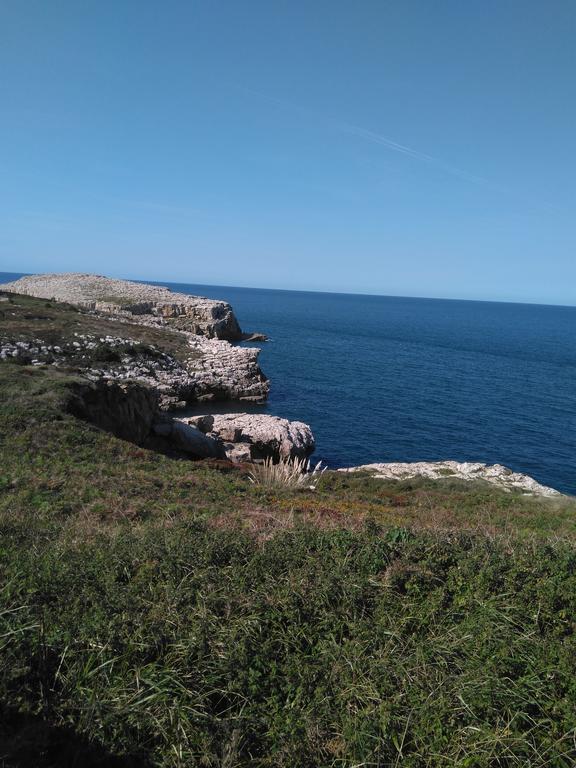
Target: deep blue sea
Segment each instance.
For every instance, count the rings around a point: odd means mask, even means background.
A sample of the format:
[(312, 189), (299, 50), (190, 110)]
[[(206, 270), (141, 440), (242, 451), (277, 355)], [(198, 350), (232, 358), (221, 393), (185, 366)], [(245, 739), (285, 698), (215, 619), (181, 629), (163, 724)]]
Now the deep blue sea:
[(499, 462), (565, 492), (576, 493), (576, 307), (534, 305), (250, 289), (232, 287), (160, 283), (178, 291), (227, 300), (232, 304), (243, 330), (265, 332), (271, 340), (261, 346), (260, 365), (272, 383), (269, 401), (261, 410), (310, 423), (318, 442), (315, 457), (334, 467), (381, 461), (451, 460)]

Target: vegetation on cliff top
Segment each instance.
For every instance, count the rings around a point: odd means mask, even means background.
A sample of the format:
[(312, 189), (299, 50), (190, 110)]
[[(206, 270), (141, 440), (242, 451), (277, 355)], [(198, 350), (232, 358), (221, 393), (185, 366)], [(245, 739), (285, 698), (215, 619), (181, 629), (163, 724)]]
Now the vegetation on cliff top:
[[(112, 317), (92, 313), (67, 304), (58, 303), (21, 295), (6, 294), (0, 291), (0, 296), (7, 298), (0, 305), (0, 342), (4, 340), (25, 341), (38, 340), (47, 345), (73, 343), (82, 334), (104, 337), (108, 336), (129, 338), (148, 347), (156, 347), (182, 361), (191, 357), (192, 353), (184, 335), (168, 327), (154, 327), (124, 320), (120, 323)], [(70, 359), (71, 366), (80, 361), (71, 354)]]
[[(573, 766), (576, 760), (576, 503), (571, 499), (532, 498), (453, 480), (392, 482), (326, 472), (316, 490), (281, 490), (253, 485), (246, 471), (225, 465), (175, 460), (115, 438), (68, 414), (67, 403), (78, 371), (0, 363), (0, 763), (6, 766), (340, 766), (462, 766)], [(21, 334), (39, 334), (37, 318)]]

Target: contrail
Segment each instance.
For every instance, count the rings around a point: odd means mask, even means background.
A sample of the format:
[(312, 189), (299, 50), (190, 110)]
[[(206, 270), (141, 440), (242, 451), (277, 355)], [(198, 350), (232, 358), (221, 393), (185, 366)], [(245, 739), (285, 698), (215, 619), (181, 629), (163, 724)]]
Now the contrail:
[[(347, 123), (334, 118), (323, 115), (312, 110), (284, 100), (273, 97), (253, 89), (240, 86), (234, 86), (239, 90), (252, 95), (293, 112), (297, 112), (310, 118), (324, 123), (328, 126), (341, 132), (382, 146), (391, 151), (402, 154), (417, 161), (425, 163), (455, 177), (478, 186), (487, 187), (517, 198), (522, 198), (526, 201), (523, 195), (520, 191), (478, 175), (474, 174), (445, 162), (441, 159), (400, 143), (386, 136), (363, 127)], [(540, 206), (552, 212), (559, 213), (558, 208), (546, 201), (540, 200), (536, 206)], [(531, 206), (535, 205), (534, 201), (528, 201)]]
[(288, 110), (300, 113), (321, 121), (346, 134), (378, 144), (390, 150), (437, 167), (464, 180), (483, 185), (494, 185), (487, 179), (470, 173), (447, 163), (440, 159), (393, 140), (388, 137), (365, 128), (322, 115), (308, 108), (271, 96), (250, 88), (239, 87), (240, 90)]
[(338, 127), (344, 132), (386, 147), (391, 150), (408, 156), (412, 158), (440, 168), (446, 172), (468, 181), (483, 185), (493, 185), (488, 179), (475, 175), (444, 162), (440, 159), (405, 145), (399, 143), (385, 136), (361, 127), (339, 122)]

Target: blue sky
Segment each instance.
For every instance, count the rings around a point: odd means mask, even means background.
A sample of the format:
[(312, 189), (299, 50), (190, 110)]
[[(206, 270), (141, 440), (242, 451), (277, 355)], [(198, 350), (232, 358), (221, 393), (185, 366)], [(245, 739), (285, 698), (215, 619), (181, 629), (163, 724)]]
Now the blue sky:
[(576, 4), (571, 0), (482, 0), (375, 0), (349, 1), (217, 0), (4, 0), (0, 5), (0, 267), (6, 271), (95, 271), (116, 276), (198, 283), (576, 304), (576, 45)]

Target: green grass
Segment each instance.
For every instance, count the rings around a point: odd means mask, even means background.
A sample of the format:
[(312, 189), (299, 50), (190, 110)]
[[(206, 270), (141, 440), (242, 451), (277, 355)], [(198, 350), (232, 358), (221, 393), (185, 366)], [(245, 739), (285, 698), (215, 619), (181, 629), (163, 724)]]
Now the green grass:
[(175, 460), (118, 439), (70, 416), (67, 404), (76, 373), (0, 363), (0, 757), (1, 766), (204, 766), (282, 768), (381, 766), (484, 768), (526, 766), (568, 768), (576, 764), (576, 505), (573, 499), (536, 499), (454, 479), (382, 482), (369, 477), (325, 473), (316, 492), (253, 486), (244, 471), (216, 463)]
[(429, 536), (401, 530), (324, 531), (304, 528), (282, 533), (261, 544), (247, 534), (216, 531), (205, 522), (180, 521), (165, 529), (127, 530), (73, 546), (59, 547), (49, 532), (23, 539), (21, 530), (3, 532), (2, 700), (18, 710), (73, 730), (105, 746), (109, 754), (140, 756), (154, 765), (245, 765), (278, 766), (343, 765), (475, 766), (574, 765), (574, 745), (576, 554), (571, 546), (534, 544), (511, 547), (469, 536)]

